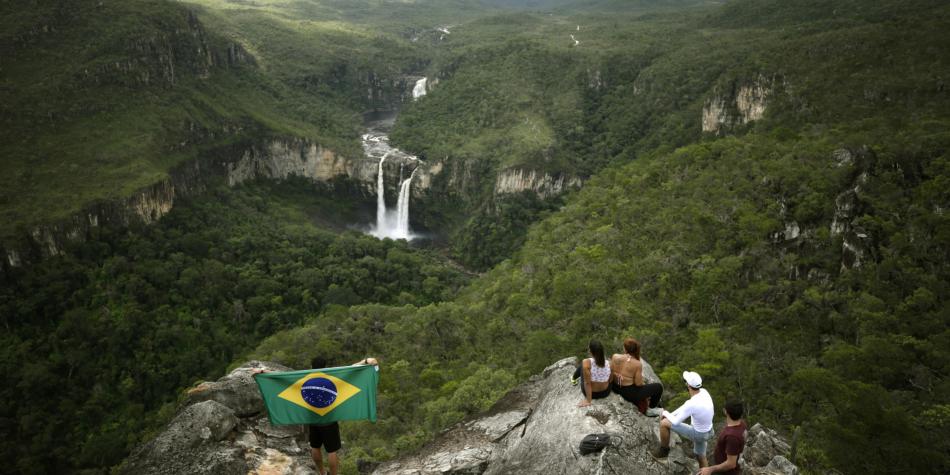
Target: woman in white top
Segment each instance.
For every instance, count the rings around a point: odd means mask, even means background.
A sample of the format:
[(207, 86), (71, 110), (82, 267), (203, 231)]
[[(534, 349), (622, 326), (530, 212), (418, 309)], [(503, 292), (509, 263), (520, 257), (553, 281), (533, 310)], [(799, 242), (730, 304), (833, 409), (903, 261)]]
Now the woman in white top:
[(573, 380), (577, 380), (583, 374), (583, 382), (581, 389), (585, 399), (578, 403), (578, 407), (583, 407), (590, 406), (592, 399), (604, 398), (609, 396), (611, 384), (613, 381), (613, 375), (610, 369), (610, 362), (605, 358), (603, 345), (599, 341), (593, 340), (589, 343), (589, 353), (591, 357), (583, 360), (581, 365), (575, 372)]

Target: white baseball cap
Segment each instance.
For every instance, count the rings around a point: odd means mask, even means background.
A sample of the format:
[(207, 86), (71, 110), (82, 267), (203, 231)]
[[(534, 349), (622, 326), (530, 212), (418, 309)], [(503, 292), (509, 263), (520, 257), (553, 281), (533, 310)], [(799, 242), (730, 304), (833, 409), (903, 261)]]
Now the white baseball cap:
[(698, 373), (690, 371), (683, 371), (683, 378), (689, 386), (695, 389), (698, 389), (702, 387), (702, 378)]

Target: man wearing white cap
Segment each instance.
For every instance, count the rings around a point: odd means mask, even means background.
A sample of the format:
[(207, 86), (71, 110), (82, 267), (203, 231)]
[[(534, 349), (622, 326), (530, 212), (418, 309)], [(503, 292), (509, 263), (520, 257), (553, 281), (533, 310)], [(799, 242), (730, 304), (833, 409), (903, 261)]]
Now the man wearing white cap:
[[(708, 466), (706, 455), (707, 442), (714, 434), (712, 425), (714, 413), (714, 406), (712, 398), (706, 390), (702, 388), (702, 378), (696, 372), (686, 371), (682, 375), (691, 398), (672, 413), (663, 410), (660, 425), (660, 445), (653, 455), (657, 460), (663, 460), (669, 455), (670, 430), (683, 437), (688, 438), (693, 442), (693, 451), (699, 462), (701, 468)], [(687, 418), (691, 418), (691, 424), (683, 423)]]

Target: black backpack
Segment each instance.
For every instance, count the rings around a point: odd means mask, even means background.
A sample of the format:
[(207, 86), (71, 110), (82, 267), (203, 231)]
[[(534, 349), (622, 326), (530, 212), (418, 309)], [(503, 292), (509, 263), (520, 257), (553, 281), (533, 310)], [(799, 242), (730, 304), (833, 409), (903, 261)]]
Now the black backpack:
[(606, 433), (597, 433), (593, 434), (589, 434), (581, 440), (579, 449), (582, 456), (601, 451), (610, 444), (610, 435)]

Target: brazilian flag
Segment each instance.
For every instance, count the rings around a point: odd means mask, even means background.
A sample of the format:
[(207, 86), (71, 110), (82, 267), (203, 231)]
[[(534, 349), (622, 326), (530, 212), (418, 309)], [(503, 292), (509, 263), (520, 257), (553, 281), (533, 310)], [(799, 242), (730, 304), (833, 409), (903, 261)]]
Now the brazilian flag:
[(368, 419), (373, 422), (377, 420), (376, 409), (376, 400), (378, 379), (377, 366), (360, 365), (312, 370), (259, 373), (255, 378), (264, 400), (272, 425), (310, 424), (327, 424), (335, 421)]

